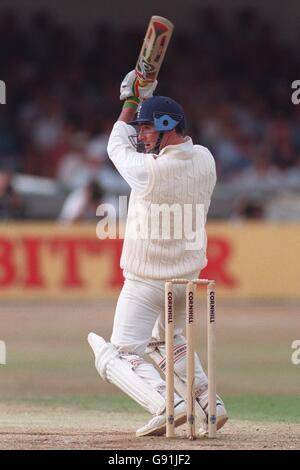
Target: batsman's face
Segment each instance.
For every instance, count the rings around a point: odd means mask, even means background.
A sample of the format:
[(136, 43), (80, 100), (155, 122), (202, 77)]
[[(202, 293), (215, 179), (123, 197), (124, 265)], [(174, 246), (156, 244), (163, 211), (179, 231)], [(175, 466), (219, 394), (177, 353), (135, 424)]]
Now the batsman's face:
[(144, 143), (146, 153), (149, 153), (155, 146), (158, 138), (158, 134), (159, 134), (156, 130), (155, 132), (154, 125), (152, 124), (144, 124), (139, 127), (138, 136), (138, 140)]

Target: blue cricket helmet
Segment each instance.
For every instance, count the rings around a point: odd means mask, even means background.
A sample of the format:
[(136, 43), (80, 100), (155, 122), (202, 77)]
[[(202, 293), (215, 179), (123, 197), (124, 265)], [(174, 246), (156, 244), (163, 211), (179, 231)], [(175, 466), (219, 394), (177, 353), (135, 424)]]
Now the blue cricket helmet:
[(182, 131), (185, 129), (186, 125), (185, 115), (183, 109), (176, 101), (171, 98), (163, 96), (154, 96), (141, 103), (137, 111), (137, 116), (135, 120), (129, 123), (134, 126), (149, 123), (153, 123), (156, 131), (163, 132), (172, 130), (177, 127)]

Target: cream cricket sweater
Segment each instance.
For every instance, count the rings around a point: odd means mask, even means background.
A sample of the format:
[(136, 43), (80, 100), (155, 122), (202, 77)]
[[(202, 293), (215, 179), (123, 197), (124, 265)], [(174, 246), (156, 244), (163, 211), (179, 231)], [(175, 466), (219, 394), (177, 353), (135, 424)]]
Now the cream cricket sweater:
[[(183, 144), (166, 146), (160, 153), (158, 157), (150, 154), (137, 154), (127, 141), (127, 137), (130, 127), (123, 123), (117, 122), (109, 140), (108, 151), (109, 155), (122, 175), (126, 178), (130, 166), (132, 181), (128, 181), (132, 188), (129, 204), (127, 221), (121, 261), (121, 267), (127, 272), (139, 277), (154, 279), (165, 279), (184, 276), (188, 274), (204, 268), (207, 264), (205, 222), (216, 180), (215, 162), (207, 148), (194, 144), (188, 136)], [(143, 184), (137, 185), (131, 183), (134, 179), (138, 180), (139, 176)], [(132, 161), (136, 161), (135, 170), (132, 166)], [(122, 152), (123, 160), (119, 157)], [(126, 169), (126, 159), (128, 164)]]

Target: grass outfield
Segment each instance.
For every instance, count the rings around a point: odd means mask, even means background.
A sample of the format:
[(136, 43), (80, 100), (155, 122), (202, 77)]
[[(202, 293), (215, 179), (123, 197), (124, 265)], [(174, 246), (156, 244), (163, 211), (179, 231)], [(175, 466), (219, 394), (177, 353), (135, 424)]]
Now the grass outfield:
[[(221, 429), (217, 440), (199, 440), (189, 443), (185, 438), (185, 426), (180, 426), (177, 439), (171, 440), (151, 437), (141, 440), (134, 439), (135, 431), (149, 419), (149, 414), (114, 386), (103, 381), (95, 371), (93, 354), (86, 340), (89, 331), (95, 331), (109, 339), (111, 331), (115, 301), (100, 301), (96, 302), (50, 302), (0, 303), (1, 330), (0, 337), (7, 344), (7, 364), (0, 367), (0, 424), (1, 430), (0, 449), (163, 449), (167, 450), (200, 448), (205, 449), (300, 449), (300, 416), (299, 379), (300, 365), (294, 365), (291, 360), (292, 342), (299, 337), (299, 304), (260, 303), (218, 303), (217, 371), (218, 392), (224, 400), (230, 417), (229, 423)], [(205, 323), (202, 314), (197, 331), (197, 343), (204, 368), (206, 364)]]
[[(227, 396), (223, 397), (231, 419), (265, 422), (275, 422), (300, 423), (300, 401), (298, 397), (294, 396), (272, 396), (245, 395), (241, 396)], [(36, 405), (54, 408), (57, 407), (71, 407), (86, 410), (121, 412), (125, 412), (141, 414), (145, 411), (125, 395), (82, 395), (40, 396), (15, 397), (7, 396), (0, 396), (0, 403), (9, 405), (10, 404)]]

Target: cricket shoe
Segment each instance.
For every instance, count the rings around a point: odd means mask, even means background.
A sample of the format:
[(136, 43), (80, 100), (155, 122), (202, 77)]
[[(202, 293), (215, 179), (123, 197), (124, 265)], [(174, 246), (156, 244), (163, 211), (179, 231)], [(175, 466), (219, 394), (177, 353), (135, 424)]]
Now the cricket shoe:
[[(203, 410), (206, 416), (206, 421), (202, 423), (199, 429), (199, 435), (204, 436), (208, 434), (208, 391), (206, 391), (200, 395), (201, 396), (196, 398), (198, 402)], [(228, 416), (226, 411), (225, 406), (221, 398), (217, 394), (216, 407), (216, 415), (217, 430), (221, 429), (224, 426), (228, 419)]]
[[(151, 436), (157, 436), (165, 434), (166, 430), (166, 413), (153, 417), (147, 424), (140, 428), (136, 432), (136, 437)], [(174, 410), (174, 422), (176, 428), (186, 422), (186, 403), (182, 400), (175, 405)]]

